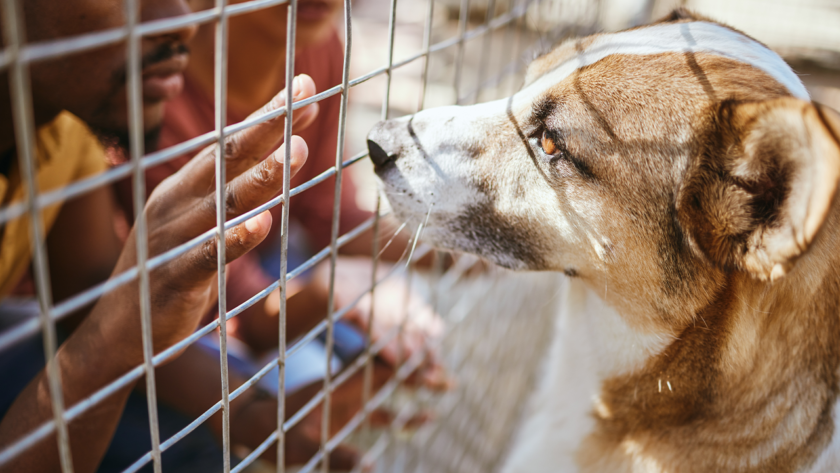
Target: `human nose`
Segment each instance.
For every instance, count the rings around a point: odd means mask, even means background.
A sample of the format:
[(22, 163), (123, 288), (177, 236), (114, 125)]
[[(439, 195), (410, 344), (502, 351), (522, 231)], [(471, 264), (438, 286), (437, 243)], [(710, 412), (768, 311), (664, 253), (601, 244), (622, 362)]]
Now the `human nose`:
[[(141, 8), (141, 21), (145, 22), (186, 15), (192, 11), (185, 0), (143, 0)], [(168, 31), (160, 36), (167, 36), (180, 42), (187, 43), (195, 36), (198, 28), (197, 24), (191, 24), (179, 28), (173, 31)]]

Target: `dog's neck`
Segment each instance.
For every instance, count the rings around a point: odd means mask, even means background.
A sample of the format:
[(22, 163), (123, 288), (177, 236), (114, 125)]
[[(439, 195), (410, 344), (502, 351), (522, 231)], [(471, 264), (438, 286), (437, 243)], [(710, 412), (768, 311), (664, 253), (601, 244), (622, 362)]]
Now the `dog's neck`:
[[(817, 238), (788, 275), (774, 283), (762, 282), (744, 273), (730, 272), (722, 275), (724, 282), (703, 308), (695, 312), (692, 322), (660, 335), (676, 339), (632, 369), (602, 380), (595, 432), (585, 441), (578, 460), (593, 471), (621, 471), (628, 467), (627, 461), (654, 460), (666, 471), (794, 471), (812, 463), (830, 440), (833, 410), (838, 394), (838, 367), (840, 363), (840, 229), (840, 207), (835, 196), (834, 206)], [(697, 436), (706, 439), (705, 448), (698, 448)], [(617, 452), (614, 458), (603, 457), (605, 451)]]

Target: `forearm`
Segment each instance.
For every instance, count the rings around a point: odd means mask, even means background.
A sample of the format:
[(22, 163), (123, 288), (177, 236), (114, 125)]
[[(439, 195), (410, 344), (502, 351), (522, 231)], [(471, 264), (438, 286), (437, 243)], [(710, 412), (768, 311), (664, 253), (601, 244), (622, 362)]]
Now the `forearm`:
[[(119, 356), (119, 346), (107, 346), (107, 341), (92, 335), (96, 328), (83, 325), (59, 350), (55, 358), (61, 376), (65, 409), (84, 399), (127, 371), (127, 364)], [(69, 436), (75, 472), (94, 472), (109, 444), (132, 386), (128, 385), (89, 409), (69, 423)], [(44, 423), (53, 419), (46, 372), (42, 371), (18, 397), (0, 424), (0, 445), (7, 446), (22, 438)], [(2, 471), (51, 472), (60, 471), (60, 462), (55, 433), (31, 447), (9, 464), (3, 466)]]

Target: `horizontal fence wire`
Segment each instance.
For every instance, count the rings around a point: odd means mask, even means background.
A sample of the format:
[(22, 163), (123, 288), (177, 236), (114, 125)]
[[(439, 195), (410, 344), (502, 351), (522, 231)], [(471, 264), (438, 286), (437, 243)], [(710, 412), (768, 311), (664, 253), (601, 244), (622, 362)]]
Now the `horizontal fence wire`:
[[(218, 318), (175, 345), (149, 358), (144, 365), (138, 366), (66, 410), (54, 399), (55, 419), (46, 422), (19, 440), (0, 451), (0, 467), (54, 432), (58, 426), (64, 471), (72, 471), (66, 425), (114, 393), (152, 372), (154, 368), (175, 357), (181, 350), (222, 326), (225, 322), (266, 297), (275, 290), (285, 287), (285, 283), (337, 252), (347, 242), (376, 226), (380, 216), (378, 211), (375, 216), (344, 235), (333, 235), (332, 244), (289, 273), (285, 281), (276, 281), (238, 307), (228, 311), (220, 304), (224, 317)], [(42, 320), (29, 321), (0, 334), (0, 351), (48, 327), (69, 314), (95, 301), (103, 295), (173, 260), (224, 231), (245, 221), (332, 177), (340, 184), (340, 175), (343, 169), (368, 157), (364, 151), (342, 162), (338, 149), (336, 165), (294, 189), (287, 189), (286, 193), (241, 216), (228, 221), (220, 220), (218, 226), (187, 242), (159, 255), (140, 259), (146, 264), (135, 267), (54, 306), (42, 303)], [(174, 31), (185, 26), (221, 21), (225, 18), (283, 4), (290, 4), (289, 0), (253, 0), (234, 5), (224, 5), (205, 11), (67, 38), (8, 47), (0, 53), (0, 69), (16, 67), (25, 72), (29, 64), (78, 53), (126, 41), (138, 41), (142, 37)], [(142, 176), (145, 170), (214, 143), (221, 143), (224, 137), (266, 121), (287, 115), (286, 106), (268, 113), (252, 117), (232, 125), (218, 124), (217, 129), (169, 148), (142, 155), (142, 145), (130, 163), (118, 165), (99, 175), (76, 182), (57, 190), (32, 195), (28, 203), (11, 204), (0, 209), (0, 225), (29, 212), (36, 214), (44, 208), (131, 176)], [(424, 97), (430, 55), (522, 20), (532, 0), (526, 0), (507, 12), (473, 29), (461, 29), (458, 36), (431, 45), (432, 4), (429, 8), (427, 38), (422, 51), (397, 61), (393, 60), (393, 23), (388, 65), (351, 80), (345, 75), (344, 82), (304, 100), (293, 103), (291, 111), (342, 93), (345, 101), (348, 90), (381, 75), (391, 76), (393, 71), (422, 58), (426, 61), (423, 84)], [(334, 436), (322, 438), (322, 449), (302, 471), (313, 470), (334, 447), (360, 426), (373, 410), (381, 405), (422, 360), (411, 359), (401, 364), (395, 377), (366, 401), (362, 410)], [(347, 314), (362, 298), (384, 280), (406, 270), (407, 266), (397, 264), (384, 277), (373, 279), (371, 287), (349, 304), (333, 313), (261, 369), (244, 384), (229, 394), (229, 400), (234, 400), (275, 368), (284, 366), (284, 359), (318, 336)], [(375, 343), (346, 370), (337, 376), (301, 410), (286, 421), (232, 471), (240, 471), (281, 438), (284, 433), (322, 401), (329, 399), (329, 393), (372, 360), (385, 343)], [(221, 400), (181, 431), (162, 443), (153, 442), (153, 450), (142, 457), (126, 471), (137, 471), (154, 458), (156, 472), (160, 469), (160, 453), (165, 451), (223, 408), (226, 403)], [(363, 457), (368, 463), (383, 451), (389, 440), (383, 435)], [(408, 263), (424, 256), (429, 250), (424, 248), (414, 253), (414, 247)], [(34, 257), (46, 259), (45, 251), (36, 244)], [(515, 62), (503, 70), (502, 76), (518, 71)], [(351, 15), (348, 1), (346, 5), (346, 22), (349, 33)], [(15, 116), (16, 127), (26, 127), (26, 121)], [(38, 288), (42, 292), (48, 287), (40, 276)], [(15, 0), (4, 0), (4, 8), (16, 4)], [(500, 75), (478, 86), (501, 80)], [(28, 97), (28, 91), (19, 87), (18, 92)], [(386, 337), (386, 342), (398, 336), (398, 332)], [(281, 235), (285, 238), (288, 234), (285, 224)], [(47, 354), (50, 360), (55, 350), (54, 346)], [(282, 440), (277, 447), (282, 451)]]

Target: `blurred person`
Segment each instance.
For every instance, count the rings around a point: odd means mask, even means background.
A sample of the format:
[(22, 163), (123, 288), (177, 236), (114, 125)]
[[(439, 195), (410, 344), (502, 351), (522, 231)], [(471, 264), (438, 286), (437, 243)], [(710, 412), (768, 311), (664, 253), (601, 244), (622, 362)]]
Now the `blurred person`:
[[(115, 44), (72, 56), (33, 64), (30, 70), (35, 139), (36, 178), (41, 192), (58, 188), (103, 170), (104, 152), (88, 127), (109, 144), (127, 144), (126, 68), (124, 44)], [(60, 301), (136, 265), (136, 237), (132, 229), (123, 246), (113, 231), (111, 190), (103, 186), (71, 200), (44, 209), (41, 216), (46, 235), (53, 301)], [(65, 330), (53, 364), (59, 372), (64, 406), (72, 406), (143, 362), (137, 281), (116, 288), (93, 303), (77, 326)], [(216, 243), (211, 241), (150, 272), (153, 351), (157, 353), (190, 335), (216, 298)], [(149, 255), (154, 256), (194, 238), (215, 225), (214, 192), (214, 149), (211, 145), (155, 190), (146, 206)], [(237, 216), (265, 202), (281, 190), (284, 146), (291, 146), (293, 175), (299, 171), (309, 153), (305, 141), (294, 136), (275, 151), (283, 136), (283, 119), (274, 119), (232, 136), (227, 155), (229, 192), (238, 197), (228, 206), (228, 216)], [(186, 45), (196, 30), (190, 28), (143, 38), (143, 121), (150, 144), (160, 124), (164, 102), (180, 93), (188, 52)], [(43, 41), (124, 25), (122, 0), (96, 2), (32, 0), (24, 2), (25, 28), (28, 42)], [(135, 383), (131, 383), (68, 423), (74, 471), (97, 471)], [(8, 447), (53, 417), (46, 374), (42, 369), (21, 391), (4, 376), (4, 395), (17, 394), (0, 421), (0, 448)], [(200, 347), (190, 347), (176, 361), (193, 359), (186, 371), (172, 372), (177, 363), (157, 368), (159, 402), (188, 403), (185, 393), (219, 399), (218, 359), (203, 357)], [(253, 448), (275, 429), (277, 400), (251, 388), (231, 404), (231, 442)], [(5, 299), (24, 275), (31, 259), (28, 219), (22, 216), (0, 227), (0, 299)], [(24, 191), (18, 162), (10, 96), (1, 96), (0, 107), (0, 201), (4, 206), (23, 200)], [(226, 258), (231, 262), (252, 249), (267, 236), (273, 221), (266, 211), (225, 233)], [(55, 434), (50, 434), (1, 467), (1, 471), (58, 471), (60, 462)], [(286, 458), (292, 461), (318, 449), (320, 423), (317, 411), (287, 434)], [(140, 2), (142, 22), (187, 13), (186, 5), (180, 0), (149, 0)], [(16, 369), (21, 359), (15, 346), (0, 353), (0, 369)], [(296, 98), (314, 95), (316, 86), (306, 77), (296, 87)], [(314, 118), (315, 106), (296, 112), (295, 124), (304, 124)], [(262, 113), (286, 105), (282, 91), (262, 109)], [(287, 400), (287, 412), (294, 412), (308, 397)], [(222, 419), (217, 414), (208, 423), (218, 434)], [(9, 89), (9, 74), (2, 73), (0, 85)], [(231, 374), (232, 389), (244, 381)], [(179, 379), (193, 389), (176, 390)], [(336, 460), (351, 465), (354, 457)]]

